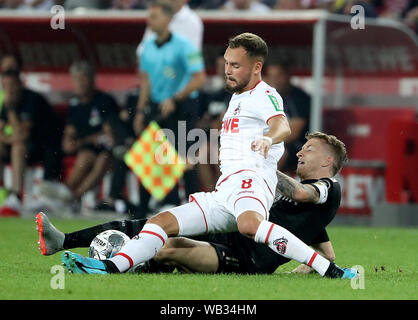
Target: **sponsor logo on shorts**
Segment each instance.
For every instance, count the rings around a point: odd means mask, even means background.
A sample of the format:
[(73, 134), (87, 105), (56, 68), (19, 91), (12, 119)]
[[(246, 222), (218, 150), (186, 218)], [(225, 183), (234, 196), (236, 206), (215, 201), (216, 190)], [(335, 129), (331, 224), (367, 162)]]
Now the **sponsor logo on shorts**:
[(247, 193), (254, 194), (254, 191), (241, 191), (236, 195), (244, 194), (242, 193)]

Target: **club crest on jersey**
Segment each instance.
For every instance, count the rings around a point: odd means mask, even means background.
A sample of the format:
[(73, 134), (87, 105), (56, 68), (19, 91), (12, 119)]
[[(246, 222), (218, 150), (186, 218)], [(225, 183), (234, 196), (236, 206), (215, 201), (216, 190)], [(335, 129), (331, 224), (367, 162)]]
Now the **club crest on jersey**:
[(240, 114), (241, 108), (241, 103), (239, 103), (237, 108), (234, 110), (233, 115), (235, 115), (235, 116)]
[(273, 241), (273, 245), (276, 246), (277, 249), (280, 254), (285, 254), (287, 247), (288, 240), (284, 237), (282, 237)]

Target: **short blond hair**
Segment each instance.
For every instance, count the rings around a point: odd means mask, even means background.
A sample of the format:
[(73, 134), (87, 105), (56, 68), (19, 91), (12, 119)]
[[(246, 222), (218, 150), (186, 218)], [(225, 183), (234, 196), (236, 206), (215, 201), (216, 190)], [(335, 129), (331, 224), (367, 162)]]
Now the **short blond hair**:
[(320, 139), (326, 143), (331, 151), (334, 157), (334, 161), (332, 167), (333, 171), (332, 174), (333, 176), (337, 174), (348, 160), (347, 151), (344, 143), (337, 138), (333, 135), (329, 135), (318, 131), (311, 133), (306, 133), (305, 138), (308, 140), (315, 138)]

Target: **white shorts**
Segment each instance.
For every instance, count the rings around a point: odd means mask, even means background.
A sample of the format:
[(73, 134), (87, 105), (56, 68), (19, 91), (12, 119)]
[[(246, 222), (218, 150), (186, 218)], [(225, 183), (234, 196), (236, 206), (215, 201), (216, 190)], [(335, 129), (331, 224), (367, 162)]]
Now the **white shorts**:
[(189, 197), (189, 203), (169, 210), (176, 217), (179, 224), (179, 235), (184, 236), (189, 236), (207, 233), (228, 232), (237, 231), (236, 218), (245, 211), (256, 211), (266, 219), (268, 219), (269, 211), (273, 203), (274, 198), (273, 194), (266, 181), (251, 170), (241, 170), (226, 176), (222, 176), (218, 181), (215, 191), (195, 193)]

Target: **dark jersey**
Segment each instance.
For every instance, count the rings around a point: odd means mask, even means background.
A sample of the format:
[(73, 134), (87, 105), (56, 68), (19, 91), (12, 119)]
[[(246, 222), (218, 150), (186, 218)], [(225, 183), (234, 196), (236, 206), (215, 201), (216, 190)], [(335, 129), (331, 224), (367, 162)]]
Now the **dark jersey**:
[[(33, 144), (46, 143), (53, 141), (55, 137), (59, 137), (60, 131), (56, 115), (53, 109), (43, 96), (29, 89), (22, 89), (19, 101), (16, 107), (16, 112), (20, 121), (28, 121), (32, 123), (30, 134), (28, 138)], [(0, 119), (7, 124), (8, 122), (8, 117), (7, 108), (3, 107), (0, 113)]]
[[(335, 216), (339, 207), (341, 198), (341, 191), (339, 183), (335, 179), (324, 178), (319, 180), (326, 185), (328, 194), (325, 202), (321, 204), (307, 203), (297, 203), (283, 196), (279, 197), (270, 210), (270, 221), (285, 228), (303, 241), (308, 245), (329, 241), (325, 228), (332, 220)], [(220, 262), (221, 270), (248, 273), (273, 273), (279, 265), (286, 263), (290, 260), (273, 252), (269, 247), (264, 244), (257, 243), (237, 232), (232, 233), (208, 235), (197, 238), (212, 243), (217, 251)], [(310, 184), (317, 188), (315, 184), (318, 180), (304, 180), (302, 184)], [(220, 247), (215, 247), (217, 243)], [(232, 267), (227, 265), (232, 263)]]
[(77, 98), (70, 99), (70, 104), (67, 124), (73, 125), (76, 129), (79, 138), (83, 138), (101, 131), (103, 125), (111, 116), (117, 116), (118, 110), (118, 106), (112, 96), (100, 91), (96, 91), (95, 95), (89, 103), (84, 104)]

